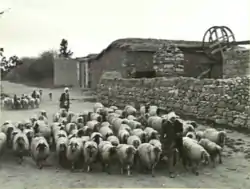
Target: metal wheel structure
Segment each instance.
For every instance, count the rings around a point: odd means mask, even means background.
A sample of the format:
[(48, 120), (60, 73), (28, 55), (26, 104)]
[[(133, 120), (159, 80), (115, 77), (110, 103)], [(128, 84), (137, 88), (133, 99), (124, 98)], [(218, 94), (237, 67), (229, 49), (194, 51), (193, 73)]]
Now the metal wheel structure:
[[(234, 43), (236, 42), (234, 33), (232, 31), (229, 27), (223, 26), (213, 26), (206, 31), (203, 38), (203, 48), (205, 53), (211, 58), (215, 60), (218, 60), (218, 56), (216, 56), (218, 52), (220, 52), (223, 60), (224, 62), (224, 52), (226, 51), (233, 46)], [(208, 46), (207, 44), (208, 42)]]

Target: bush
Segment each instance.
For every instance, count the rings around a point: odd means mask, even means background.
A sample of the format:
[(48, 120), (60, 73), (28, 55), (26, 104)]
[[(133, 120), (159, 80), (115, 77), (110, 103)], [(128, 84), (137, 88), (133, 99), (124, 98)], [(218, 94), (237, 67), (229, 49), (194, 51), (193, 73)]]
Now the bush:
[(53, 64), (54, 60), (55, 52), (51, 51), (46, 51), (41, 54), (38, 58), (28, 58), (30, 57), (23, 58), (20, 60), (24, 63), (23, 64), (18, 66), (13, 69), (3, 78), (11, 81), (21, 82), (30, 81), (35, 82), (39, 82), (45, 79), (52, 78), (53, 78)]

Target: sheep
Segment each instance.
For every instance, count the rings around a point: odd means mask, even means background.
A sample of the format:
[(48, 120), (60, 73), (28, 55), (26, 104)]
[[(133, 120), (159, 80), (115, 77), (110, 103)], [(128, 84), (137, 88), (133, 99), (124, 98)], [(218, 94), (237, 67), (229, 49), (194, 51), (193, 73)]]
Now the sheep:
[(70, 123), (66, 124), (66, 125), (65, 129), (68, 135), (69, 134), (70, 134), (72, 130), (78, 129), (76, 124), (74, 123)]
[(127, 130), (123, 129), (121, 129), (120, 131), (119, 129), (118, 136), (119, 139), (121, 144), (126, 144), (127, 142), (127, 140), (130, 135), (130, 134)]
[(107, 141), (112, 142), (110, 143), (114, 146), (118, 146), (120, 143), (119, 139), (115, 136), (109, 136), (107, 139)]
[(140, 122), (132, 120), (129, 120), (127, 124), (129, 127), (130, 125), (131, 130), (132, 129), (142, 128), (142, 124)]
[(49, 145), (46, 140), (43, 136), (36, 136), (32, 139), (31, 146), (31, 155), (34, 161), (35, 161), (38, 168), (41, 169), (43, 168), (43, 162), (46, 161), (50, 154), (50, 150)]
[(114, 133), (117, 134), (122, 124), (125, 124), (129, 121), (124, 119), (118, 118), (114, 118), (111, 123), (111, 124), (113, 127)]
[(113, 111), (117, 110), (119, 108), (115, 106), (110, 106), (110, 109), (113, 109)]
[(198, 141), (202, 139), (203, 137), (204, 139), (204, 132), (202, 131), (197, 131), (195, 132), (196, 138)]
[(100, 142), (104, 140), (103, 139), (102, 135), (98, 132), (93, 132), (90, 137), (90, 140), (94, 141), (99, 145)]
[(219, 145), (223, 148), (225, 144), (225, 142), (227, 135), (226, 137), (226, 132), (224, 131), (217, 131), (217, 130), (213, 128), (208, 128), (210, 129), (206, 129), (204, 132), (204, 133), (203, 137), (208, 139), (213, 142)]
[(132, 106), (131, 105), (127, 105), (127, 107), (126, 105), (123, 112), (123, 116), (126, 117), (129, 115), (137, 116), (136, 115), (137, 110)]
[(55, 132), (54, 135), (54, 141), (56, 145), (58, 140), (60, 138), (67, 138), (67, 134), (66, 131), (62, 130), (59, 130)]
[(158, 116), (152, 116), (148, 118), (148, 127), (152, 127), (154, 129), (159, 132), (161, 132), (162, 126), (163, 118), (162, 118)]
[(29, 101), (29, 105), (31, 108), (35, 108), (36, 102), (37, 101), (33, 98), (30, 98)]
[[(209, 164), (210, 155), (208, 153), (204, 148), (192, 139), (188, 137), (183, 137), (183, 144), (185, 156), (185, 161), (187, 160), (190, 164), (195, 163), (195, 165), (192, 170), (195, 175), (199, 175), (198, 168), (201, 161), (202, 161), (203, 164)], [(187, 170), (186, 164), (184, 161), (184, 165)]]
[(58, 158), (59, 162), (60, 165), (63, 166), (66, 160), (67, 159), (66, 154), (68, 144), (68, 140), (69, 141), (67, 137), (60, 137), (57, 139), (56, 146), (56, 154)]
[(13, 132), (13, 140), (12, 147), (15, 154), (19, 158), (18, 161), (19, 164), (22, 164), (24, 155), (28, 152), (29, 148), (29, 141), (25, 133), (20, 130), (16, 130), (14, 131)]
[(156, 166), (160, 159), (161, 153), (162, 155), (162, 150), (157, 146), (155, 146), (149, 143), (143, 143), (138, 147), (137, 151), (139, 160), (138, 163), (144, 167), (152, 171), (151, 172), (152, 177), (156, 177), (155, 176), (154, 170)]
[(86, 141), (83, 147), (83, 151), (84, 161), (87, 166), (87, 172), (90, 172), (92, 168), (91, 165), (96, 161), (98, 152), (98, 146), (96, 142), (92, 141)]
[(90, 116), (89, 114), (90, 118), (90, 120), (95, 120), (99, 122), (102, 122), (102, 116), (100, 114), (96, 113), (94, 113), (90, 112)]
[(61, 108), (59, 111), (60, 118), (61, 117), (66, 117), (67, 119), (68, 114), (67, 110), (65, 108)]
[(38, 109), (40, 104), (40, 99), (39, 98), (35, 98), (35, 104)]
[(182, 121), (183, 127), (183, 136), (186, 136), (188, 132), (195, 132), (195, 131), (194, 127), (190, 124), (188, 124), (184, 121)]
[(47, 123), (46, 125), (46, 122), (38, 120), (34, 123), (34, 132), (35, 134), (40, 133), (41, 133), (42, 137), (43, 135), (49, 144), (51, 144), (52, 143), (51, 138), (51, 129)]
[(133, 145), (123, 144), (119, 144), (116, 149), (117, 149), (117, 154), (120, 164), (121, 175), (122, 174), (123, 174), (124, 169), (125, 165), (127, 170), (127, 175), (130, 176), (131, 174), (131, 167), (133, 166), (135, 154), (136, 154), (136, 150), (134, 146)]
[(148, 110), (149, 116), (155, 116), (159, 115), (159, 113), (160, 109), (156, 106), (149, 106), (149, 112)]
[(73, 137), (69, 139), (69, 142), (67, 147), (66, 154), (67, 159), (71, 162), (71, 171), (74, 171), (75, 169), (76, 162), (80, 159), (83, 147), (83, 144), (81, 139), (74, 137)]
[(107, 141), (103, 141), (98, 145), (98, 149), (100, 156), (101, 163), (102, 165), (103, 171), (106, 171), (109, 175), (110, 173), (110, 165), (112, 161), (113, 163), (113, 161), (116, 156), (115, 157), (116, 153), (116, 147), (111, 144), (111, 142)]
[(60, 117), (58, 122), (61, 123), (66, 126), (66, 125), (68, 122), (67, 117)]
[(37, 121), (38, 120), (44, 121), (47, 125), (48, 124), (48, 120), (47, 117), (43, 116), (44, 115), (40, 115), (37, 117)]
[[(130, 134), (132, 131), (132, 129), (130, 128), (131, 127), (126, 124), (121, 124), (119, 130), (127, 130)], [(118, 130), (118, 132), (119, 132), (119, 131)]]
[(215, 159), (218, 155), (219, 159), (219, 163), (222, 164), (222, 153), (221, 155), (222, 151), (222, 147), (217, 144), (213, 142), (208, 139), (201, 139), (199, 142), (199, 143), (210, 155), (211, 160), (213, 164), (213, 167), (215, 167)]
[(29, 107), (29, 100), (27, 98), (23, 98), (22, 100), (21, 98), (21, 102), (22, 106), (24, 109), (28, 109)]
[(98, 110), (96, 109), (103, 108), (104, 108), (103, 104), (102, 104), (98, 102), (96, 103), (95, 103), (93, 107), (93, 111), (96, 112)]
[(108, 127), (106, 126), (102, 127), (101, 127), (99, 131), (102, 136), (103, 136), (104, 140), (105, 140), (110, 136), (114, 135), (113, 131)]
[(13, 131), (15, 127), (13, 123), (10, 122), (12, 121), (5, 121), (2, 126), (1, 131), (5, 133), (7, 137), (7, 143), (8, 147), (11, 147), (12, 144), (11, 141), (12, 143), (11, 139)]
[(34, 132), (33, 128), (25, 128), (23, 132), (25, 133), (29, 141), (29, 144), (31, 144), (32, 139), (34, 136)]
[(147, 138), (148, 140), (155, 139), (159, 139), (159, 136), (157, 135), (159, 135), (157, 131), (150, 127), (147, 127), (143, 130), (146, 132)]
[(132, 130), (131, 134), (134, 135), (138, 136), (143, 144), (144, 143), (147, 141), (147, 133), (141, 129), (135, 129), (133, 130)]
[(162, 118), (170, 121), (173, 121), (180, 118), (175, 112), (172, 111), (167, 114), (161, 116)]
[(192, 132), (186, 132), (188, 133), (184, 136), (194, 139), (196, 139), (196, 135), (195, 132), (191, 131)]
[(107, 115), (106, 120), (110, 123), (112, 124), (114, 119), (116, 118), (120, 118), (120, 114), (114, 113), (110, 113), (112, 114)]
[(137, 150), (138, 147), (141, 143), (141, 141), (139, 137), (135, 135), (131, 135), (133, 136), (129, 136), (127, 140), (127, 144), (129, 145), (133, 145)]
[(137, 118), (136, 117), (132, 115), (128, 115), (127, 119), (133, 121), (137, 121)]
[(92, 121), (88, 121), (86, 125), (87, 126), (93, 131), (91, 132), (95, 132), (98, 131), (100, 126), (100, 122), (99, 122), (95, 120), (90, 120)]
[(118, 109), (117, 110), (116, 109), (114, 113), (118, 114), (120, 118), (121, 117), (124, 117), (124, 112), (122, 110)]
[(39, 115), (41, 115), (47, 118), (48, 118), (47, 113), (45, 110), (40, 110)]
[(53, 122), (59, 122), (60, 116), (60, 112), (58, 112), (54, 114), (53, 117)]
[(4, 132), (0, 132), (0, 154), (1, 156), (4, 150), (7, 139), (7, 137), (5, 133)]
[(89, 126), (83, 126), (83, 128), (79, 129), (79, 134), (81, 134), (81, 136), (90, 136), (91, 135), (93, 131), (92, 130)]
[(162, 150), (162, 145), (160, 141), (156, 139), (151, 139), (148, 143), (152, 145), (157, 147)]

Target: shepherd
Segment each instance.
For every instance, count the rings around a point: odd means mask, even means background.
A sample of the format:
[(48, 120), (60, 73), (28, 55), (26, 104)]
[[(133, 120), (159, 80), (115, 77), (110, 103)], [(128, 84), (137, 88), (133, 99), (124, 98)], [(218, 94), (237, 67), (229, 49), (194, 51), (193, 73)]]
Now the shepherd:
[(60, 108), (63, 108), (67, 110), (68, 112), (70, 103), (69, 96), (69, 88), (66, 87), (64, 90), (64, 93), (61, 94), (60, 101)]

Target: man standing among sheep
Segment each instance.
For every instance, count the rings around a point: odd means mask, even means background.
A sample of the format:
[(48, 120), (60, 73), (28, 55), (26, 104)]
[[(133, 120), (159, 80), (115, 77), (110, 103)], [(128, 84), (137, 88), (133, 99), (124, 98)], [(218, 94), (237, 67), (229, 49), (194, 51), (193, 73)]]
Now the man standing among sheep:
[(64, 90), (64, 93), (61, 94), (60, 101), (60, 108), (65, 108), (68, 112), (70, 103), (69, 96), (69, 88), (66, 87)]

